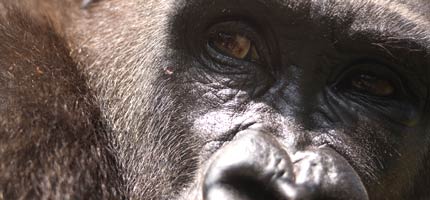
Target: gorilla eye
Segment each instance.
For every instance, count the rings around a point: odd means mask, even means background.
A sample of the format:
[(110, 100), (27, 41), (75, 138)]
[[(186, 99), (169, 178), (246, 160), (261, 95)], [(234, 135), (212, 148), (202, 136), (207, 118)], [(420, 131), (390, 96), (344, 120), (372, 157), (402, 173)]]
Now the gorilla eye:
[(361, 74), (354, 76), (350, 79), (352, 88), (359, 92), (368, 94), (373, 96), (386, 97), (391, 96), (393, 95), (395, 91), (395, 86), (390, 82), (392, 81), (382, 78), (380, 78), (376, 76), (368, 74)]
[(252, 40), (245, 36), (237, 33), (230, 34), (230, 33), (220, 32), (209, 38), (209, 44), (212, 45), (215, 49), (221, 53), (237, 59), (243, 60), (254, 61), (258, 61), (260, 57), (258, 53)]
[(394, 98), (394, 99), (398, 98), (404, 94), (404, 85), (402, 80), (399, 75), (394, 72), (388, 67), (384, 65), (376, 63), (371, 62), (369, 63), (365, 63), (357, 64), (351, 67), (344, 73), (340, 76), (336, 84), (338, 91), (364, 95), (371, 97)]

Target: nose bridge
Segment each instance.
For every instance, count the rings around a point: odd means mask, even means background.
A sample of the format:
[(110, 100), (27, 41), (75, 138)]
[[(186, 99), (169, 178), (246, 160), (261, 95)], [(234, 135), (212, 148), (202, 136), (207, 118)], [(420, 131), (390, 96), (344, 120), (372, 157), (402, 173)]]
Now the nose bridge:
[(311, 134), (309, 134), (309, 131), (305, 130), (305, 123), (303, 123), (302, 119), (294, 116), (298, 113), (293, 113), (290, 115), (285, 115), (284, 113), (277, 114), (279, 119), (278, 122), (278, 126), (274, 132), (268, 133), (274, 135), (278, 141), (288, 153), (288, 154), (293, 155), (298, 151), (306, 150), (311, 144), (312, 146), (312, 141)]
[(304, 64), (300, 65), (292, 65), (280, 66), (284, 69), (278, 74), (278, 78), (271, 90), (269, 91), (267, 99), (264, 100), (275, 109), (278, 114), (282, 117), (283, 130), (284, 135), (292, 132), (296, 133), (301, 130), (309, 130), (314, 128), (325, 121), (315, 119), (325, 119), (328, 111), (324, 106), (326, 102), (325, 95), (327, 91), (326, 82), (325, 78), (321, 74), (315, 73), (316, 67)]

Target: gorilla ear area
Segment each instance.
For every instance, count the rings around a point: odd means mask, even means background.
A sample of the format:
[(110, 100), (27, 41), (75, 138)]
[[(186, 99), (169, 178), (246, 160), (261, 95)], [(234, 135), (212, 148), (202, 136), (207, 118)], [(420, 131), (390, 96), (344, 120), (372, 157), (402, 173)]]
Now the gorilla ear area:
[(129, 0), (28, 0), (16, 2), (0, 0), (0, 33), (0, 199), (134, 199), (157, 200), (305, 200), (430, 199), (430, 92), (430, 4), (425, 0), (330, 0), (263, 0)]

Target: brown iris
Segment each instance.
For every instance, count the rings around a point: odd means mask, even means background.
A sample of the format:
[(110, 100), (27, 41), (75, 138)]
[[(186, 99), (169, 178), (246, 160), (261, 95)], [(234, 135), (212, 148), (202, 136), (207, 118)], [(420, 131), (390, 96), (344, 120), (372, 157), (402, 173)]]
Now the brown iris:
[(361, 74), (352, 78), (351, 83), (354, 88), (359, 91), (368, 93), (368, 94), (376, 96), (385, 97), (393, 95), (395, 91), (395, 87), (393, 85), (391, 81), (374, 76), (365, 74)]
[(212, 39), (212, 42), (215, 47), (222, 53), (237, 59), (245, 60), (248, 59), (254, 61), (255, 61), (259, 60), (259, 56), (257, 51), (251, 40), (245, 36), (238, 34), (237, 34), (218, 33), (215, 38)]

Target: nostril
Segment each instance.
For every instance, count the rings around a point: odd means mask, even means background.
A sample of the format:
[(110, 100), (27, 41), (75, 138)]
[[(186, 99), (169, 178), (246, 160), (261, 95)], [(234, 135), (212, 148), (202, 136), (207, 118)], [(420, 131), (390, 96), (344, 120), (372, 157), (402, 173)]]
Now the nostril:
[(303, 186), (292, 184), (281, 181), (269, 182), (265, 182), (262, 180), (255, 179), (255, 177), (237, 176), (230, 176), (229, 178), (215, 185), (209, 186), (208, 191), (207, 195), (204, 200), (217, 200), (221, 199), (226, 200), (326, 200), (330, 199), (333, 200), (333, 198), (326, 197), (322, 196), (317, 196), (314, 187), (307, 186)]
[(228, 200), (268, 200), (266, 199), (274, 200), (281, 199), (276, 197), (275, 193), (271, 187), (265, 183), (252, 177), (238, 176), (232, 176), (228, 178), (228, 179), (213, 185), (205, 185), (206, 189), (205, 200), (221, 200), (219, 199)]

